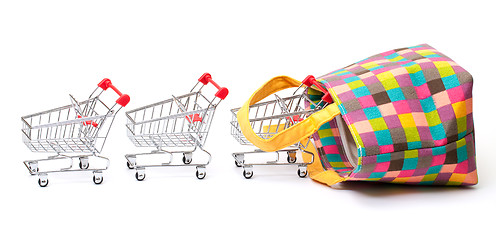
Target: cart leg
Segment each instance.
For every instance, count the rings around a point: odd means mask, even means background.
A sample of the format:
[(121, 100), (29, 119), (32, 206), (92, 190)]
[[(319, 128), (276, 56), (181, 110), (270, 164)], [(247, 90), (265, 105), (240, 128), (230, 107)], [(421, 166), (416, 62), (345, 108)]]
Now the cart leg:
[(130, 169), (134, 169), (136, 165), (136, 155), (127, 155), (125, 156), (127, 160), (127, 167)]
[(98, 185), (102, 183), (103, 181), (103, 175), (102, 171), (98, 170), (97, 171), (93, 171), (93, 182)]
[(246, 179), (250, 179), (253, 175), (253, 167), (250, 165), (244, 165), (243, 168), (243, 175)]
[(145, 178), (146, 177), (145, 172), (145, 168), (138, 167), (137, 169), (136, 167), (136, 172), (135, 176), (138, 181), (143, 181)]
[(45, 187), (47, 186), (49, 181), (48, 180), (47, 174), (43, 173), (38, 175), (39, 176), (38, 183), (40, 187)]
[(182, 154), (184, 155), (183, 156), (182, 160), (184, 164), (190, 164), (192, 161), (192, 152), (186, 152)]
[(305, 165), (299, 165), (298, 168), (297, 172), (298, 176), (302, 178), (306, 177), (308, 173), (307, 170), (307, 166)]
[(206, 167), (204, 166), (197, 166), (196, 169), (196, 177), (199, 179), (204, 179), (206, 175)]
[(38, 172), (39, 172), (38, 162), (36, 161), (32, 161), (34, 162), (27, 162), (28, 169), (30, 173), (31, 174), (33, 175), (37, 173)]
[(244, 154), (242, 153), (238, 154), (240, 153), (233, 153), (233, 156), (235, 160), (235, 164), (238, 168), (239, 167), (243, 166), (244, 162)]
[(89, 161), (87, 156), (83, 157), (79, 157), (79, 168), (82, 169), (88, 169), (89, 165)]

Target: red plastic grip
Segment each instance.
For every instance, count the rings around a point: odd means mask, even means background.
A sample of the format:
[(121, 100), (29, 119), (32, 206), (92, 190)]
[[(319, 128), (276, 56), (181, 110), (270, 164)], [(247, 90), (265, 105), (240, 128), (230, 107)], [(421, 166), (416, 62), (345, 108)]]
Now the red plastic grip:
[(218, 90), (215, 96), (223, 100), (226, 98), (229, 93), (228, 89), (224, 87), (220, 87), (215, 81), (213, 81), (211, 76), (209, 73), (205, 73), (197, 80), (205, 85), (206, 85), (209, 83), (210, 83), (215, 86)]
[(130, 97), (126, 94), (122, 94), (112, 83), (110, 79), (106, 78), (104, 78), (98, 85), (98, 87), (102, 88), (104, 90), (108, 90), (106, 89), (110, 88), (116, 92), (119, 96), (119, 98), (115, 102), (123, 107), (124, 107), (129, 103), (130, 99)]
[(313, 85), (314, 85), (321, 90), (324, 94), (322, 98), (322, 100), (328, 103), (332, 103), (333, 101), (333, 100), (328, 90), (321, 85), (315, 78), (313, 75), (308, 75), (303, 81), (302, 83), (308, 87), (310, 87)]

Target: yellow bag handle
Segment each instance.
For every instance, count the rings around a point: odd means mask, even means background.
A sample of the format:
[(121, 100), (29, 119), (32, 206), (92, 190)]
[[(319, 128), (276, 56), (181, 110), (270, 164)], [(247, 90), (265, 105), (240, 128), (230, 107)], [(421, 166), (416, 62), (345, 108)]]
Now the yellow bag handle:
[(248, 100), (239, 110), (237, 114), (237, 119), (242, 132), (246, 139), (262, 150), (268, 152), (276, 151), (292, 145), (305, 139), (318, 130), (320, 126), (336, 117), (340, 113), (339, 109), (335, 103), (330, 104), (323, 109), (311, 115), (304, 120), (276, 134), (272, 137), (268, 139), (260, 138), (253, 130), (249, 121), (249, 107), (274, 93), (289, 88), (301, 86), (301, 82), (286, 76), (279, 76), (272, 79), (267, 82), (254, 92), (252, 96)]

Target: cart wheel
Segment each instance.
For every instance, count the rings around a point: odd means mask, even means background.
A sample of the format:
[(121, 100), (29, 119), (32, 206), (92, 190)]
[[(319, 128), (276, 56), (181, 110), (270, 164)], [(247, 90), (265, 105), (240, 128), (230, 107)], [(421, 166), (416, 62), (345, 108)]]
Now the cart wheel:
[(245, 170), (243, 171), (243, 175), (246, 179), (250, 179), (253, 175), (253, 171), (251, 170)]
[(45, 187), (47, 186), (49, 182), (48, 179), (40, 179), (39, 178), (38, 183), (40, 187)]
[(138, 181), (142, 181), (144, 180), (146, 176), (145, 173), (138, 174), (140, 173), (136, 172), (135, 176)]
[(198, 171), (197, 169), (196, 173), (196, 177), (201, 180), (202, 179), (204, 179), (206, 175), (206, 171), (202, 170), (204, 171)]
[(88, 169), (89, 168), (89, 164), (87, 161), (87, 163), (83, 165), (82, 162), (79, 162), (79, 168), (82, 169)]
[(300, 167), (297, 171), (298, 176), (302, 178), (305, 178), (306, 177), (308, 173), (306, 169), (304, 170), (300, 170)]
[(235, 160), (235, 164), (237, 167), (241, 167), (242, 166), (239, 162)]
[(93, 182), (98, 185), (102, 183), (103, 181), (103, 176), (95, 176), (94, 174), (93, 178)]
[(127, 163), (127, 167), (130, 169), (134, 169), (134, 165), (133, 167), (128, 161)]
[(183, 156), (182, 160), (184, 164), (190, 164), (192, 162), (192, 158), (185, 158), (187, 157), (183, 155)]
[(287, 152), (287, 162), (290, 163), (295, 163), (297, 159), (296, 157), (296, 153), (294, 152)]

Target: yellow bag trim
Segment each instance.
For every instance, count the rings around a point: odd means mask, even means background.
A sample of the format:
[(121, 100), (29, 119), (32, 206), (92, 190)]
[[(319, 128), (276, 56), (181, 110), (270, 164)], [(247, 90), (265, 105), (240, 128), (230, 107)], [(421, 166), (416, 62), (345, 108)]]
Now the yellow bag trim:
[[(298, 142), (306, 142), (310, 136), (318, 130), (324, 123), (328, 122), (337, 116), (340, 112), (336, 103), (330, 104), (323, 109), (313, 114), (304, 120), (276, 134), (272, 137), (268, 139), (260, 138), (253, 130), (249, 121), (249, 107), (276, 92), (289, 88), (301, 86), (301, 82), (286, 76), (281, 76), (271, 79), (254, 92), (248, 100), (239, 110), (237, 114), (237, 118), (240, 128), (246, 139), (262, 150), (268, 152), (276, 151), (290, 146)], [(318, 153), (311, 142), (305, 150), (313, 153), (315, 158), (314, 163), (308, 166), (309, 175), (313, 180), (330, 185), (346, 180), (333, 171), (326, 171), (322, 166), (320, 162)], [(310, 162), (309, 156), (304, 156), (304, 162)]]
[(288, 88), (301, 86), (301, 82), (286, 76), (279, 76), (270, 80), (257, 90), (239, 110), (237, 114), (237, 119), (242, 132), (247, 139), (257, 147), (266, 152), (271, 152), (279, 150), (292, 145), (308, 137), (319, 129), (321, 125), (331, 120), (340, 113), (339, 109), (335, 103), (331, 104), (302, 121), (276, 134), (272, 138), (266, 139), (260, 138), (253, 130), (249, 122), (249, 106), (254, 104), (274, 93)]

